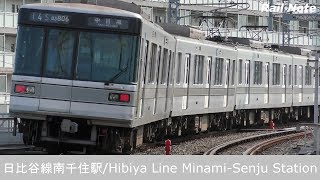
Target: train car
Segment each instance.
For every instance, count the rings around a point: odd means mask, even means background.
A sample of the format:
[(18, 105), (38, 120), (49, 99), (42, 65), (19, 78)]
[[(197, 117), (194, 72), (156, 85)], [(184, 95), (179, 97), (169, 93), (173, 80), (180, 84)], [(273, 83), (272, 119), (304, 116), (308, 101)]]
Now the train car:
[[(128, 151), (144, 142), (161, 140), (166, 136), (180, 136), (184, 134), (204, 132), (212, 130), (223, 130), (250, 125), (263, 125), (271, 119), (280, 121), (300, 116), (309, 112), (312, 101), (312, 71), (307, 64), (307, 56), (293, 55), (266, 49), (256, 49), (239, 45), (219, 43), (173, 33), (154, 23), (147, 21), (138, 14), (114, 8), (80, 4), (33, 4), (23, 6), (19, 13), (17, 46), (14, 73), (12, 79), (12, 86), (10, 112), (15, 118), (20, 120), (19, 129), (22, 133), (25, 144), (32, 144), (46, 148), (50, 152), (55, 153), (75, 150), (87, 153), (104, 153), (112, 151)], [(305, 77), (302, 69), (306, 69)]]

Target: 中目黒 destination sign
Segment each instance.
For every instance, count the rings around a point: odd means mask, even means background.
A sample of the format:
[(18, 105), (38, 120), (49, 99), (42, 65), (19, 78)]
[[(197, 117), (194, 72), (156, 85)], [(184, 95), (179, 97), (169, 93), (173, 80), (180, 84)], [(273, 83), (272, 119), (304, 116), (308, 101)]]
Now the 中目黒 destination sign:
[(120, 29), (124, 30), (129, 28), (129, 22), (128, 20), (113, 18), (105, 18), (93, 17), (89, 17), (88, 20), (88, 26), (104, 28), (119, 29)]

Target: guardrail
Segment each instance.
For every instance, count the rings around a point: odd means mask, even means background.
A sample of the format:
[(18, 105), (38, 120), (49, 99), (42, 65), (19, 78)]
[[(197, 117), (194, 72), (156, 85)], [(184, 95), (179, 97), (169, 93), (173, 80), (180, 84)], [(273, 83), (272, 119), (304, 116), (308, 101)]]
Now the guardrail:
[(3, 132), (14, 133), (15, 130), (14, 125), (15, 125), (14, 118), (12, 117), (8, 114), (0, 114), (0, 132)]

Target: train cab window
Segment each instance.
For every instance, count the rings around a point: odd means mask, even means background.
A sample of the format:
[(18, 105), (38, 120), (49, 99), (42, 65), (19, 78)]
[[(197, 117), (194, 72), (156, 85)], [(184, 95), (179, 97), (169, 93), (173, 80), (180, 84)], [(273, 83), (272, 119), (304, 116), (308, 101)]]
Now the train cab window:
[(312, 72), (311, 66), (307, 63), (307, 66), (305, 66), (305, 85), (311, 85), (312, 84), (311, 80)]
[(69, 59), (73, 59), (74, 49), (75, 48), (76, 32), (74, 31), (70, 31), (54, 29), (50, 29), (48, 33), (48, 37), (47, 48), (48, 49), (45, 63), (44, 76), (62, 78), (71, 78), (72, 72), (71, 74), (72, 68), (72, 61)]
[(185, 58), (184, 77), (184, 84), (188, 84), (189, 82), (189, 78), (190, 72), (189, 74), (190, 68), (190, 64), (191, 54), (186, 54)]
[(16, 59), (14, 72), (15, 74), (26, 75), (40, 76), (41, 74), (42, 57), (43, 53), (44, 41), (44, 35), (45, 37), (44, 29), (42, 28), (35, 27), (19, 26), (18, 31), (19, 35), (17, 40)]
[(298, 76), (297, 69), (297, 65), (295, 65), (294, 68), (294, 85), (298, 85), (297, 82), (297, 74)]
[(289, 76), (288, 79), (289, 77), (288, 82), (289, 86), (293, 85), (292, 84), (292, 65), (289, 65), (288, 76)]
[(231, 85), (235, 85), (235, 70), (236, 66), (235, 68), (236, 64), (234, 59), (232, 62), (232, 72), (231, 81)]
[(254, 84), (259, 85), (263, 84), (262, 83), (262, 62), (258, 61), (255, 61), (254, 68)]
[(181, 71), (182, 57), (182, 53), (180, 52), (178, 52), (178, 58), (176, 64), (176, 83), (179, 84), (181, 83)]
[(245, 84), (248, 85), (250, 84), (250, 60), (246, 60), (245, 63)]
[(278, 63), (273, 63), (273, 85), (280, 85), (280, 64)]
[(206, 83), (209, 84), (211, 83), (211, 69), (212, 61), (212, 57), (209, 56), (207, 59), (207, 64), (208, 62), (207, 69)]
[(204, 69), (203, 71), (204, 65), (204, 56), (196, 55), (195, 54), (194, 69), (194, 84), (202, 84), (203, 82), (203, 75)]
[(243, 65), (243, 60), (241, 59), (239, 59), (239, 69), (238, 73), (239, 71), (238, 78), (238, 84), (241, 85), (242, 83), (242, 79)]
[(214, 85), (222, 85), (222, 81), (223, 69), (224, 59), (222, 58), (216, 58), (215, 66), (215, 70)]
[(160, 72), (162, 72), (161, 77), (161, 84), (165, 84), (166, 82), (167, 77), (168, 61), (168, 56), (169, 54), (168, 49), (164, 48), (163, 55), (162, 67), (162, 71)]
[(156, 70), (155, 68), (156, 64), (157, 46), (156, 44), (152, 43), (151, 48), (151, 55), (149, 61), (148, 60), (149, 76), (148, 83), (154, 83), (155, 79)]

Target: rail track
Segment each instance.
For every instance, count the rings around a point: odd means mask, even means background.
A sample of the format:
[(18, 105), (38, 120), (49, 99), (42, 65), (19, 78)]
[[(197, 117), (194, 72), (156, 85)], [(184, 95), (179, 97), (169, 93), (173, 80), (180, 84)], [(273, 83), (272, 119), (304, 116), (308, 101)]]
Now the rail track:
[[(293, 130), (278, 130), (280, 131), (263, 134), (255, 135), (238, 139), (233, 140), (229, 142), (225, 143), (222, 144), (212, 148), (205, 152), (204, 155), (213, 155), (226, 154), (226, 150), (228, 155), (230, 153), (233, 154), (253, 155), (259, 153), (266, 149), (267, 149), (275, 145), (286, 141), (290, 139), (295, 139), (304, 137), (312, 132), (305, 132)], [(243, 149), (247, 149), (244, 152)]]

